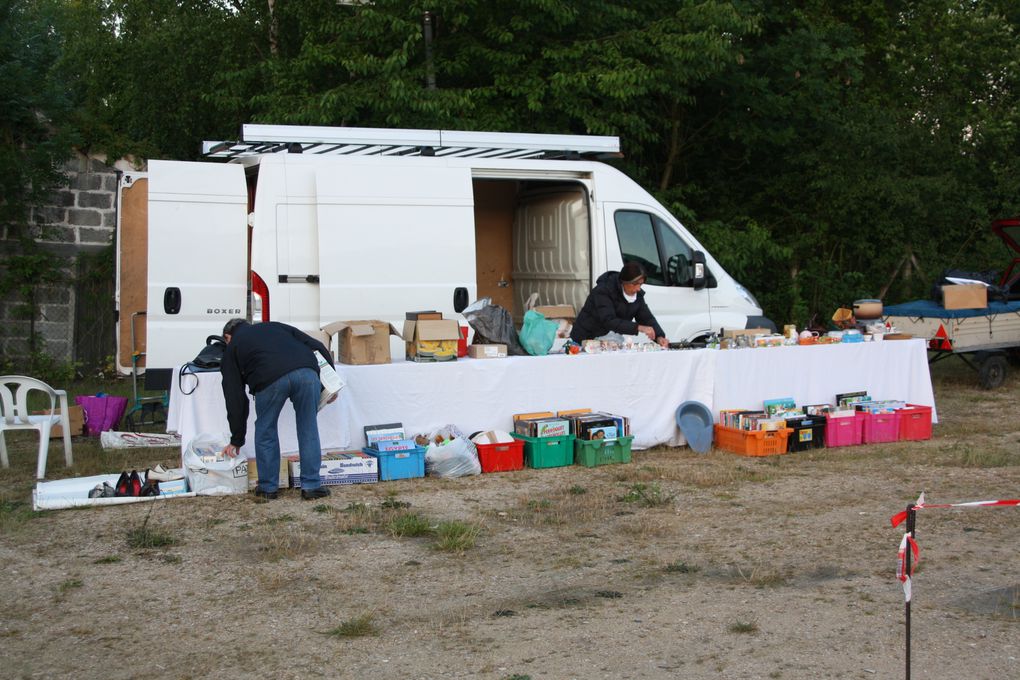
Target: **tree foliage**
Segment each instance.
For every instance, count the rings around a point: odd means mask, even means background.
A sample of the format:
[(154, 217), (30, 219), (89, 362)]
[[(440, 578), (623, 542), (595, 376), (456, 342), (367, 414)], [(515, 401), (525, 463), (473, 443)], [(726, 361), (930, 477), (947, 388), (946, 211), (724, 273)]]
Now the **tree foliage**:
[[(90, 149), (149, 157), (196, 158), (203, 139), (232, 139), (243, 122), (464, 129), (620, 135), (626, 156), (619, 163), (685, 222), (730, 270), (760, 297), (772, 317), (804, 323), (815, 312), (827, 316), (836, 305), (885, 292), (890, 300), (923, 295), (938, 271), (948, 265), (979, 270), (1001, 264), (1004, 253), (988, 232), (990, 220), (1020, 212), (1017, 159), (1020, 155), (1020, 61), (1016, 48), (1020, 7), (1007, 0), (850, 0), (840, 3), (803, 0), (389, 0), (345, 4), (324, 0), (45, 0), (65, 11), (57, 80), (76, 108), (70, 127)], [(39, 63), (53, 64), (52, 49), (40, 44)], [(427, 15), (435, 32), (427, 45), (423, 25)], [(29, 3), (0, 0), (0, 5), (27, 7)]]

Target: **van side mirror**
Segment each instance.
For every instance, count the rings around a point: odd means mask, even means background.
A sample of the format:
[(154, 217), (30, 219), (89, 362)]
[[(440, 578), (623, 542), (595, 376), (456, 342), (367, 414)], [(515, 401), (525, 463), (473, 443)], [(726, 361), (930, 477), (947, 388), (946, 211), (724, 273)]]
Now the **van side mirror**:
[(468, 305), (469, 301), (467, 288), (463, 287), (458, 287), (454, 289), (453, 306), (456, 313), (461, 313)]
[(707, 275), (706, 260), (704, 252), (695, 250), (692, 254), (692, 284), (694, 289), (699, 290), (705, 287), (707, 283)]

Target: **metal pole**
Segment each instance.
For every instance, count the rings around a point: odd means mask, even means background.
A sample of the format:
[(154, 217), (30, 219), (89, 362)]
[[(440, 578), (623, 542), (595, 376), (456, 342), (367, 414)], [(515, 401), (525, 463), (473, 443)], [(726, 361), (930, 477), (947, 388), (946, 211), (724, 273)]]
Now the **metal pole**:
[(427, 89), (432, 90), (436, 90), (436, 81), (434, 68), (432, 48), (434, 15), (429, 11), (423, 12), (423, 29), (425, 52)]
[[(905, 679), (910, 680), (911, 674), (911, 611), (912, 589), (913, 584), (911, 578), (911, 594), (905, 603)], [(907, 509), (906, 532), (910, 538), (916, 541), (915, 528), (916, 511), (913, 505), (909, 505)], [(905, 552), (905, 558), (904, 573), (909, 577), (911, 569), (911, 547), (908, 545)]]

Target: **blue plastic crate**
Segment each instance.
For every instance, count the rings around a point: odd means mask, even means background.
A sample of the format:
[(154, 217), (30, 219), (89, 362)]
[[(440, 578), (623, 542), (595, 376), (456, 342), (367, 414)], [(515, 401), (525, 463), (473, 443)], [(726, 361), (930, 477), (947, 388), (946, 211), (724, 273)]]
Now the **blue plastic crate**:
[(413, 478), (420, 478), (425, 476), (425, 455), (426, 447), (418, 446), (414, 449), (401, 451), (380, 451), (371, 447), (362, 448), (363, 452), (378, 459), (379, 481), (386, 481)]

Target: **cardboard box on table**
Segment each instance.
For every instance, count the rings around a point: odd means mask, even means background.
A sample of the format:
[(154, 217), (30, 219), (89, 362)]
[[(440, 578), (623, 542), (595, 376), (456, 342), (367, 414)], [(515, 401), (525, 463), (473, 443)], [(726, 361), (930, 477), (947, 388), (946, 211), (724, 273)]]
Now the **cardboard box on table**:
[(389, 322), (377, 320), (347, 320), (334, 322), (321, 329), (331, 336), (338, 335), (338, 360), (342, 363), (350, 365), (362, 365), (391, 363), (389, 335), (401, 336)]
[(750, 328), (748, 329), (723, 329), (723, 338), (734, 338), (738, 336), (745, 335), (751, 337), (759, 335), (768, 335), (772, 332), (766, 328)]
[(987, 308), (987, 287), (982, 284), (955, 284), (942, 286), (943, 307), (948, 310), (963, 309), (980, 309)]
[(468, 347), (468, 356), (472, 358), (484, 359), (501, 358), (505, 358), (508, 354), (506, 344), (473, 344)]
[(543, 305), (541, 306), (535, 306), (533, 310), (542, 314), (546, 319), (557, 320), (563, 319), (572, 322), (576, 319), (576, 314), (572, 305)]
[[(83, 434), (85, 429), (84, 412), (81, 406), (77, 405), (68, 406), (69, 430), (70, 436), (78, 436)], [(51, 427), (50, 438), (62, 438), (64, 432), (59, 421)], [(32, 415), (44, 415), (52, 413), (48, 408), (47, 410), (33, 411)], [(55, 411), (59, 414), (59, 410)]]
[(430, 362), (453, 361), (457, 359), (457, 344), (461, 336), (458, 322), (452, 319), (410, 320), (404, 322), (402, 338), (405, 340), (406, 358), (411, 361), (420, 362)]

